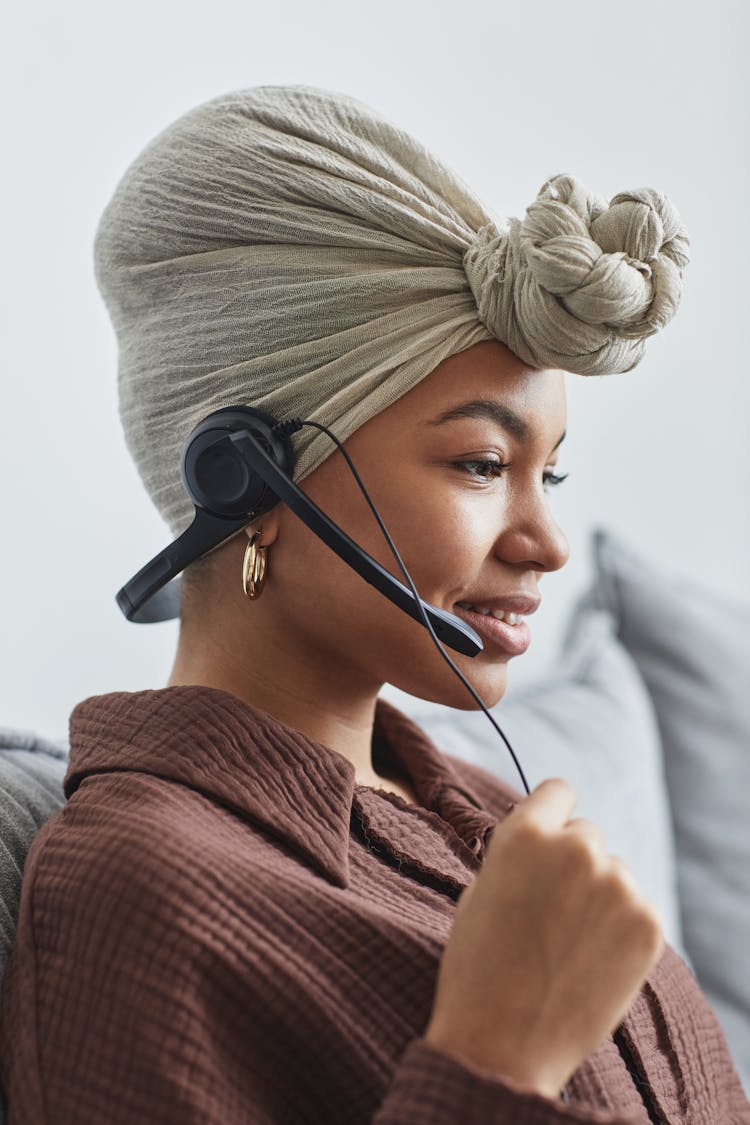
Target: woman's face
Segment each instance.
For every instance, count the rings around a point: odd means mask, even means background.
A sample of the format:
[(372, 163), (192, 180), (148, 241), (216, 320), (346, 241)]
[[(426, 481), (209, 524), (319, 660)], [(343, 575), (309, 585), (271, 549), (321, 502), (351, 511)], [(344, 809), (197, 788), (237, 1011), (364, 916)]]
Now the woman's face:
[[(448, 358), (405, 396), (360, 427), (344, 444), (423, 600), (454, 613), (456, 604), (515, 594), (537, 597), (540, 576), (563, 566), (569, 555), (567, 541), (552, 516), (547, 478), (553, 474), (566, 424), (564, 372), (529, 368), (498, 341), (484, 341)], [(347, 691), (372, 689), (375, 695), (385, 681), (416, 697), (471, 711), (478, 706), (438, 651), (427, 629), (396, 607), (330, 550), (285, 504), (253, 522), (247, 532), (263, 526), (262, 543), (269, 543), (267, 580), (260, 605), (301, 658)], [(346, 461), (337, 449), (300, 486), (342, 529), (400, 581), (407, 583)], [(484, 650), (473, 658), (445, 649), (488, 707), (504, 695), (510, 653), (483, 638)], [(517, 416), (527, 433), (484, 417), (461, 416), (437, 425), (439, 415), (470, 400), (486, 400)], [(498, 477), (496, 465), (509, 463)]]

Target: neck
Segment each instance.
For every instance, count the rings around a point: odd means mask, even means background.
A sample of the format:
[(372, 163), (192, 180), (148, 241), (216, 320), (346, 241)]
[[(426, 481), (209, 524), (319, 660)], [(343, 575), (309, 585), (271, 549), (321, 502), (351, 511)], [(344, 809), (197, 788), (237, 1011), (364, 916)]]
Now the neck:
[(274, 717), (342, 755), (354, 765), (356, 784), (377, 784), (378, 776), (373, 765), (372, 748), (375, 707), (380, 685), (365, 687), (326, 663), (321, 652), (306, 654), (289, 645), (289, 637), (273, 636), (271, 625), (261, 630), (243, 630), (242, 645), (223, 629), (205, 630), (181, 627), (177, 653), (167, 686), (199, 684), (224, 690), (266, 711)]

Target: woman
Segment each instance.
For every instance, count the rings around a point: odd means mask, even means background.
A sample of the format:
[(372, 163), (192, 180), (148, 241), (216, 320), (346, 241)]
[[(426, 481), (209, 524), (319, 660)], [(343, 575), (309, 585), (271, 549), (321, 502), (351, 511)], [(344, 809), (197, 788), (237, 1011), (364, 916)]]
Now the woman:
[[(443, 754), (409, 718), (377, 695), (384, 683), (461, 710), (477, 704), (421, 626), (360, 578), (284, 504), (278, 502), (185, 571), (178, 652), (167, 687), (86, 698), (73, 710), (66, 807), (38, 832), (26, 863), (18, 928), (2, 996), (2, 1075), (12, 1123), (175, 1122), (558, 1122), (750, 1122), (750, 1111), (716, 1019), (687, 967), (662, 940), (657, 918), (620, 860), (605, 855), (596, 825), (570, 818), (576, 794), (561, 778), (547, 781), (526, 798), (478, 767)], [(569, 550), (547, 504), (565, 426), (564, 372), (608, 373), (636, 366), (645, 340), (677, 310), (688, 238), (670, 201), (648, 188), (603, 201), (567, 175), (548, 180), (524, 220), (494, 220), (459, 178), (413, 139), (354, 98), (306, 86), (241, 90), (197, 108), (157, 137), (127, 171), (97, 231), (96, 270), (120, 343), (120, 407), (125, 436), (146, 487), (174, 534), (195, 514), (179, 476), (180, 450), (190, 430), (212, 410), (239, 403), (328, 425), (348, 451), (422, 598), (481, 629), (485, 648), (475, 657), (451, 656), (487, 707), (504, 695), (509, 659), (527, 645), (525, 618), (539, 605), (541, 575), (564, 566)], [(320, 429), (305, 427), (294, 435), (295, 482), (391, 574), (393, 556), (340, 451)], [(517, 613), (495, 632), (477, 612)]]

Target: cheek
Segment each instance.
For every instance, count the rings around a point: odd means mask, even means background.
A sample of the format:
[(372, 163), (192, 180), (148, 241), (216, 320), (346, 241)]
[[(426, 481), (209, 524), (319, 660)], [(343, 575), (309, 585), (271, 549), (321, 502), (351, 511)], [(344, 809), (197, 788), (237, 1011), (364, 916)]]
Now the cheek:
[[(387, 505), (387, 512), (379, 508), (383, 520), (420, 594), (427, 600), (445, 606), (460, 598), (461, 592), (471, 586), (476, 576), (483, 568), (494, 541), (486, 514), (477, 502), (477, 497), (460, 497), (458, 490), (446, 488), (441, 494), (433, 487), (407, 493), (405, 489), (394, 490)], [(409, 585), (399, 565), (373, 517), (368, 539), (370, 553), (405, 585)]]
[[(299, 527), (285, 536), (285, 549), (271, 556), (276, 584), (278, 619), (292, 630), (300, 647), (315, 652), (317, 660), (329, 661), (354, 675), (358, 670), (375, 679), (389, 682), (415, 696), (463, 709), (476, 709), (477, 704), (438, 651), (428, 631), (368, 583), (298, 520)], [(376, 505), (422, 598), (449, 611), (476, 584), (492, 546), (473, 505), (469, 512), (454, 505), (449, 513), (432, 499), (404, 498), (403, 492)], [(447, 653), (490, 707), (505, 691), (505, 661), (480, 654), (474, 661), (445, 646)], [(409, 586), (364, 498), (365, 513), (355, 526), (337, 513), (335, 522), (405, 586)]]
[[(392, 474), (383, 473), (384, 457), (374, 462), (361, 454), (352, 457), (365, 486), (421, 596), (444, 606), (459, 598), (484, 565), (498, 530), (496, 501), (492, 530), (488, 519), (489, 497), (458, 487), (436, 469), (421, 471), (419, 467)], [(337, 616), (354, 608), (376, 613), (388, 602), (323, 542), (292, 512), (282, 533), (285, 540), (285, 585), (312, 593), (336, 594)], [(363, 493), (346, 466), (326, 463), (303, 483), (302, 488), (343, 531), (404, 585), (409, 585)], [(409, 619), (393, 606), (393, 612)]]

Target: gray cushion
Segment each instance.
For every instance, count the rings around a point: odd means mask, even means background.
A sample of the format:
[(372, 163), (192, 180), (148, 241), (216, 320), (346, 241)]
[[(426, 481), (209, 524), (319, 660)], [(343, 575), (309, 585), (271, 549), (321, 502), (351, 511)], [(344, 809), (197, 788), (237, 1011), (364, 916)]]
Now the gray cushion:
[[(607, 852), (624, 858), (641, 889), (660, 911), (665, 938), (685, 958), (676, 892), (674, 847), (658, 730), (651, 701), (633, 661), (617, 639), (613, 618), (605, 611), (590, 609), (576, 613), (571, 621), (560, 660), (542, 681), (511, 688), (491, 712), (509, 740), (532, 790), (545, 778), (559, 776), (571, 781), (579, 797), (572, 816), (590, 818), (602, 830)], [(483, 712), (450, 709), (399, 693), (398, 705), (411, 714), (442, 750), (484, 768), (523, 793), (522, 782), (509, 752)], [(387, 693), (396, 702), (392, 688)]]
[(750, 1097), (750, 602), (742, 604), (656, 565), (606, 530), (596, 532), (597, 581), (583, 603), (608, 609), (617, 619), (619, 637), (635, 661), (652, 697), (660, 727), (677, 850), (677, 873), (684, 939), (697, 977), (725, 1031), (737, 1069)]
[[(17, 922), (22, 872), (27, 852), (34, 835), (46, 820), (64, 804), (62, 783), (67, 767), (68, 744), (52, 742), (29, 731), (0, 727), (0, 987)], [(0, 1090), (0, 1125), (6, 1120), (6, 1108), (4, 1095)]]
[(8, 952), (14, 936), (18, 910), (22, 870), (31, 840), (44, 822), (64, 804), (62, 781), (67, 768), (67, 746), (40, 737), (28, 731), (15, 730), (0, 727), (0, 899), (0, 983), (3, 974)]

